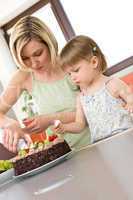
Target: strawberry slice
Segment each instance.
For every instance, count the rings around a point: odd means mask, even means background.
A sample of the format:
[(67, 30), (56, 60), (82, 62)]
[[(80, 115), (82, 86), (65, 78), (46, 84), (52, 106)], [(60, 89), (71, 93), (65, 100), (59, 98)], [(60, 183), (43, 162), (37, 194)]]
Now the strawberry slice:
[(42, 133), (34, 133), (30, 135), (31, 139), (32, 139), (33, 143), (36, 142), (44, 142), (45, 139), (46, 141), (46, 133), (44, 132), (40, 132)]
[(49, 142), (50, 141), (54, 141), (58, 136), (54, 134), (48, 137)]

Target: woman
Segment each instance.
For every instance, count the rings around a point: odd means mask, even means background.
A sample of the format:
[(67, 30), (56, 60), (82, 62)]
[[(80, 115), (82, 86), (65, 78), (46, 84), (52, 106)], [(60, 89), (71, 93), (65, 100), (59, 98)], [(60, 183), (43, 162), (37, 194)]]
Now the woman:
[[(0, 98), (0, 126), (4, 128), (5, 133), (4, 142), (4, 146), (15, 153), (19, 137), (23, 137), (29, 144), (31, 142), (27, 134), (34, 132), (39, 132), (47, 128), (55, 119), (59, 119), (64, 123), (72, 122), (75, 118), (75, 110), (77, 90), (76, 86), (74, 85), (68, 77), (62, 70), (58, 64), (57, 55), (58, 57), (58, 45), (56, 40), (54, 36), (48, 27), (41, 21), (37, 18), (32, 16), (26, 16), (18, 21), (14, 26), (11, 34), (10, 41), (10, 46), (11, 52), (16, 63), (19, 68), (14, 75), (8, 85), (6, 89)], [(35, 117), (30, 125), (23, 129), (20, 126), (18, 121), (6, 117), (6, 114), (11, 107), (13, 106), (20, 96), (26, 89), (35, 99), (38, 105), (39, 109), (39, 115)], [(89, 142), (89, 131), (86, 127), (86, 130), (81, 134), (76, 135), (70, 134), (65, 134), (64, 137), (71, 146), (79, 147), (83, 145), (87, 145)]]

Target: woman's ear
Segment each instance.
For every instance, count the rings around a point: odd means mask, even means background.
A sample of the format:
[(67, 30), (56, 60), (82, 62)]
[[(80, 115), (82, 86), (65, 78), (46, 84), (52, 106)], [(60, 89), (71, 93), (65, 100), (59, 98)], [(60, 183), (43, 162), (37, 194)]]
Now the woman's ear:
[(98, 67), (98, 57), (97, 56), (93, 56), (91, 59), (91, 62), (94, 69)]

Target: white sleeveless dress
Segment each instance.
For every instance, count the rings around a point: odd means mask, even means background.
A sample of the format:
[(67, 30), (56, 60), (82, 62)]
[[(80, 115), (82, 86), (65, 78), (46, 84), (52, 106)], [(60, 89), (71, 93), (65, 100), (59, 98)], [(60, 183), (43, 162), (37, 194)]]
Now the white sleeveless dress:
[(103, 87), (93, 95), (85, 95), (81, 94), (80, 98), (87, 121), (88, 122), (91, 134), (91, 141), (92, 143), (99, 140), (123, 131), (129, 128), (133, 127), (133, 116), (126, 110), (122, 107), (122, 100), (114, 97), (110, 94), (106, 86), (106, 82)]

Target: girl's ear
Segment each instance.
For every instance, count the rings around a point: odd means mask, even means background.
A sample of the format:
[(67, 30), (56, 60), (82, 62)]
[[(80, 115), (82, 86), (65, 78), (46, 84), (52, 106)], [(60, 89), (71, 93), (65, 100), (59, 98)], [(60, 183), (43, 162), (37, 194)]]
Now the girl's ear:
[(94, 69), (98, 67), (98, 60), (97, 56), (93, 56), (91, 59), (91, 62)]

